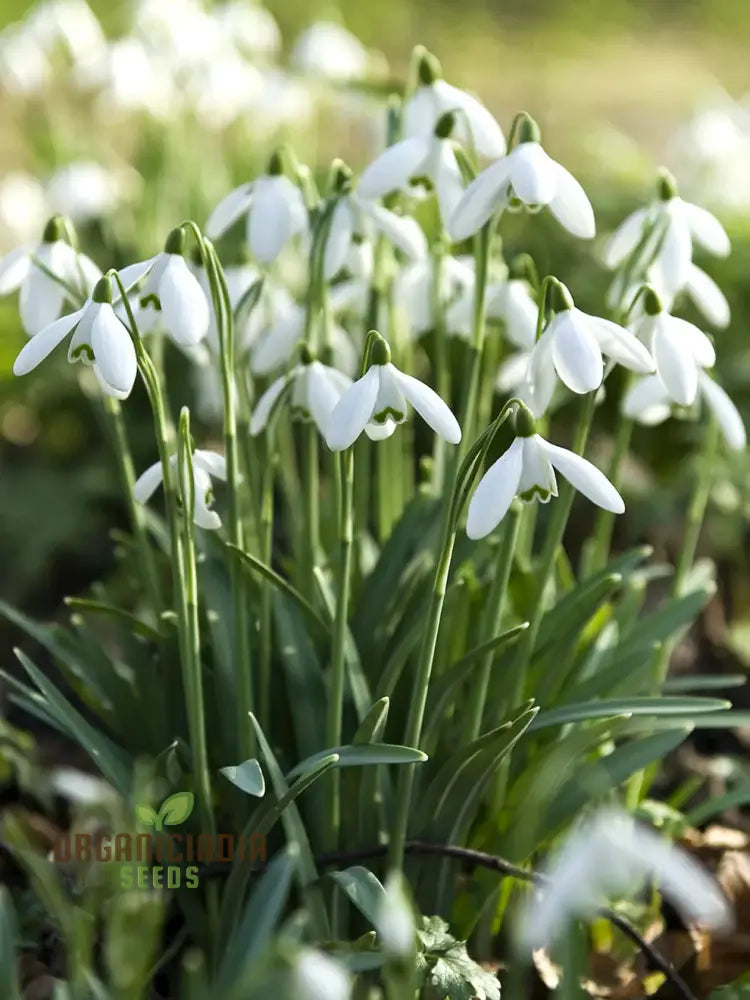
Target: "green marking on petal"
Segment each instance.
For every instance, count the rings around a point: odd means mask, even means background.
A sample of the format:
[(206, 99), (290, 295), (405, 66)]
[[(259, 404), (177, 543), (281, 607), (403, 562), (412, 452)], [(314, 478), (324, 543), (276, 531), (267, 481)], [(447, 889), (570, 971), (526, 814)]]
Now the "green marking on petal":
[(404, 412), (396, 410), (389, 406), (384, 409), (383, 411), (373, 414), (372, 421), (379, 424), (385, 424), (390, 417), (397, 423), (405, 422), (406, 416)]

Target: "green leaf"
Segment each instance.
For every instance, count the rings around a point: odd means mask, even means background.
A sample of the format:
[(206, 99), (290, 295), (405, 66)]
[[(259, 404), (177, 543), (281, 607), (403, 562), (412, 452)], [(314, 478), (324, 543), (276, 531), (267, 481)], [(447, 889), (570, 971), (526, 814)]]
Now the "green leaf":
[(345, 870), (332, 872), (330, 876), (344, 893), (350, 901), (369, 921), (372, 925), (376, 926), (378, 912), (386, 893), (384, 887), (372, 872), (361, 866), (354, 866)]
[(319, 765), (321, 760), (333, 754), (338, 756), (335, 767), (345, 767), (390, 764), (405, 764), (420, 763), (428, 760), (427, 755), (420, 750), (399, 745), (381, 744), (362, 744), (358, 745), (347, 745), (324, 750), (307, 758), (295, 766), (287, 775), (287, 780), (296, 777)]
[(16, 917), (9, 891), (4, 886), (0, 886), (0, 995), (6, 1000), (20, 1000), (21, 993), (17, 975), (17, 963), (18, 931)]
[(700, 713), (708, 713), (731, 707), (731, 703), (720, 699), (693, 697), (633, 697), (635, 698), (607, 699), (563, 706), (539, 714), (529, 728), (533, 731), (586, 720), (622, 715), (644, 715), (658, 717), (678, 715), (683, 716)]
[(91, 599), (69, 596), (64, 598), (65, 604), (72, 609), (100, 615), (114, 619), (127, 626), (131, 631), (145, 639), (156, 642), (162, 641), (163, 637), (156, 629), (123, 609), (105, 602)]
[(664, 693), (673, 694), (688, 691), (711, 690), (721, 690), (742, 687), (748, 683), (748, 676), (744, 674), (731, 674), (705, 675), (694, 674), (690, 675), (668, 677), (663, 686)]
[(391, 700), (387, 697), (383, 697), (374, 703), (360, 724), (352, 740), (353, 745), (374, 743), (380, 739), (385, 728)]
[(744, 974), (732, 984), (721, 987), (711, 992), (707, 1000), (750, 1000), (750, 972)]
[(189, 818), (194, 806), (194, 793), (186, 791), (183, 791), (175, 793), (167, 798), (162, 804), (158, 812), (159, 819), (163, 825), (179, 825), (185, 822)]
[(602, 602), (615, 592), (622, 583), (623, 577), (607, 568), (576, 587), (571, 592), (560, 599), (543, 617), (535, 644), (535, 656), (539, 656), (551, 647), (555, 647), (568, 635), (578, 633), (595, 612)]
[(500, 1000), (501, 995), (500, 984), (496, 977), (485, 970), (469, 957), (465, 943), (458, 941), (449, 934), (447, 924), (439, 917), (423, 917), (423, 927), (417, 930), (417, 937), (422, 946), (417, 958), (417, 968), (425, 976), (430, 988), (429, 995), (441, 1000)]
[[(363, 720), (373, 700), (367, 679), (363, 670), (357, 646), (351, 631), (347, 625), (344, 647), (345, 666), (349, 689), (358, 719)], [(329, 615), (333, 620), (335, 615), (336, 603), (336, 597), (324, 573), (316, 567), (315, 577), (318, 588)]]
[(265, 779), (260, 765), (256, 759), (251, 758), (236, 766), (226, 766), (220, 769), (220, 773), (233, 784), (247, 794), (261, 798), (265, 793)]
[(149, 805), (136, 804), (135, 811), (138, 820), (147, 826), (156, 826), (158, 822), (158, 815)]

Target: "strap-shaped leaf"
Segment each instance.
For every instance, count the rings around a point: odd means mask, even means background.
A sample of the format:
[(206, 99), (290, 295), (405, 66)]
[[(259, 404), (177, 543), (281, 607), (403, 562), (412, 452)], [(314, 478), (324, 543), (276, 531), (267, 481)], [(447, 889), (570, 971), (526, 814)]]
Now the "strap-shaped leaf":
[(351, 902), (365, 917), (373, 926), (377, 926), (378, 912), (385, 895), (384, 887), (375, 875), (367, 869), (361, 866), (354, 866), (341, 871), (330, 872), (330, 876)]
[(370, 744), (346, 745), (321, 751), (299, 763), (287, 774), (287, 780), (300, 776), (317, 767), (322, 759), (334, 754), (338, 757), (334, 767), (351, 767), (373, 765), (422, 763), (428, 759), (425, 753), (417, 749), (398, 745), (368, 743)]
[(731, 707), (731, 703), (721, 699), (694, 697), (633, 697), (635, 698), (606, 699), (563, 706), (559, 708), (540, 712), (530, 727), (531, 731), (593, 719), (599, 719), (617, 715), (680, 716), (714, 712)]

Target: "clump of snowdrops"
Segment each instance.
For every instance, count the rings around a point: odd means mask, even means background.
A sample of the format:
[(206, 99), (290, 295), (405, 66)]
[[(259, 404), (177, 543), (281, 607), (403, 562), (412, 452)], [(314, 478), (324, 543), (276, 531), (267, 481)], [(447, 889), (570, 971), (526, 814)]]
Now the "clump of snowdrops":
[[(117, 889), (116, 877), (69, 887), (69, 874), (33, 854), (14, 825), (4, 833), (34, 876), (68, 946), (70, 995), (141, 996), (156, 968), (170, 967), (188, 997), (500, 997), (500, 979), (468, 956), (487, 957), (499, 928), (505, 931), (506, 996), (520, 997), (531, 948), (543, 946), (564, 957), (564, 987), (572, 997), (580, 966), (577, 924), (651, 880), (689, 920), (719, 929), (731, 923), (730, 909), (710, 877), (662, 835), (646, 828), (655, 765), (697, 726), (731, 726), (730, 704), (707, 695), (687, 696), (667, 675), (672, 647), (714, 591), (712, 569), (694, 558), (717, 450), (745, 448), (743, 421), (711, 372), (730, 310), (717, 285), (693, 261), (694, 251), (725, 256), (730, 243), (715, 217), (680, 198), (674, 178), (660, 173), (651, 202), (626, 220), (604, 250), (613, 284), (596, 315), (579, 310), (564, 275), (540, 276), (528, 254), (503, 255), (502, 234), (506, 213), (551, 213), (573, 242), (595, 237), (594, 211), (581, 185), (544, 147), (537, 123), (522, 111), (505, 134), (480, 101), (445, 81), (434, 56), (418, 48), (403, 100), (388, 107), (389, 144), (358, 176), (338, 159), (319, 183), (286, 146), (271, 153), (265, 172), (227, 194), (203, 224), (180, 220), (145, 260), (103, 270), (84, 253), (68, 218), (52, 217), (36, 246), (19, 248), (0, 261), (0, 290), (18, 293), (27, 339), (13, 370), (53, 378), (55, 363), (80, 363), (82, 378), (94, 378), (111, 428), (132, 529), (120, 542), (133, 584), (130, 602), (115, 601), (105, 586), (72, 599), (71, 627), (43, 627), (4, 607), (48, 653), (66, 685), (18, 651), (28, 682), (9, 678), (15, 702), (85, 748), (113, 796), (107, 809), (109, 827), (137, 830), (142, 805), (188, 790), (197, 804), (185, 828), (210, 835), (254, 833), (268, 837), (270, 863), (258, 873), (242, 861), (205, 867), (197, 889), (175, 888), (178, 940), (158, 950), (167, 892)], [(654, 565), (647, 547), (612, 553), (613, 520), (625, 514), (629, 483), (623, 475), (633, 423), (657, 424), (670, 418), (700, 420), (702, 443), (677, 566)], [(154, 418), (153, 465), (134, 470), (128, 443), (128, 399), (144, 390)], [(222, 441), (198, 439), (185, 385), (168, 377), (172, 349), (188, 357), (201, 388), (201, 410), (222, 424)], [(603, 464), (585, 456), (603, 393), (621, 401), (615, 446)], [(87, 913), (104, 889), (109, 905), (104, 969), (95, 966)], [(565, 544), (573, 502), (588, 506), (588, 537), (576, 551)], [(530, 892), (522, 875), (568, 831), (545, 880)], [(689, 296), (717, 338), (676, 315)], [(511, 860), (505, 874), (479, 868), (471, 850)], [(648, 583), (667, 576), (668, 596), (646, 608)], [(578, 412), (572, 440), (556, 416), (561, 407)]]

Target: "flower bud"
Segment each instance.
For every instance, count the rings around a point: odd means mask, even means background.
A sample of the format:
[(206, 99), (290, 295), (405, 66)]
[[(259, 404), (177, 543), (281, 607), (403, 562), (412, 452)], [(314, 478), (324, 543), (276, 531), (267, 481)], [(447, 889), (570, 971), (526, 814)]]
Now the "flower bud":
[(567, 287), (561, 282), (554, 280), (551, 284), (548, 295), (548, 303), (554, 312), (562, 312), (574, 308), (574, 301)]
[(391, 352), (388, 344), (382, 337), (378, 337), (372, 345), (370, 354), (371, 364), (383, 366), (391, 363)]
[(105, 303), (112, 304), (112, 293), (111, 280), (109, 276), (105, 275), (97, 281), (91, 296), (93, 302), (102, 304)]
[(660, 201), (669, 201), (678, 196), (678, 190), (676, 181), (673, 175), (663, 167), (659, 172), (657, 183), (657, 195)]
[(66, 234), (66, 219), (60, 215), (54, 215), (47, 222), (43, 231), (42, 242), (49, 244), (63, 240)]
[(526, 112), (521, 112), (519, 116), (519, 122), (517, 132), (517, 144), (532, 142), (540, 143), (541, 139), (541, 131), (536, 121)]
[(419, 59), (417, 71), (420, 84), (429, 86), (442, 77), (442, 72), (439, 60), (431, 53), (424, 48)]
[(164, 252), (168, 254), (184, 256), (186, 241), (186, 236), (184, 228), (178, 227), (170, 232), (164, 244)]
[(524, 405), (520, 403), (513, 417), (513, 424), (515, 436), (523, 438), (531, 437), (537, 433), (535, 420), (530, 410)]
[(658, 294), (652, 286), (644, 286), (643, 297), (644, 309), (647, 315), (653, 316), (663, 312), (664, 308), (663, 304)]

